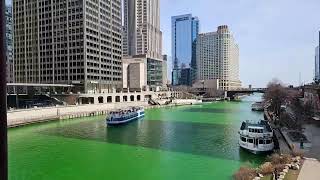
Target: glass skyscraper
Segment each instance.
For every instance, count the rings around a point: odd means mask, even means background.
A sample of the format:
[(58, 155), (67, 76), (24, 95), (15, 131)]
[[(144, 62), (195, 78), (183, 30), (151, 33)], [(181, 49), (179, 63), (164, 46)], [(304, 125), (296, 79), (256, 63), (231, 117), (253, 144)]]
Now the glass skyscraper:
[(320, 64), (319, 59), (320, 61), (319, 57), (320, 53), (319, 52), (320, 49), (318, 45), (315, 50), (315, 81), (318, 82), (320, 81)]
[[(173, 63), (172, 84), (175, 85), (192, 85), (192, 81), (195, 74), (196, 66), (196, 40), (199, 33), (199, 21), (197, 17), (192, 17), (192, 14), (183, 15), (177, 16), (172, 17), (172, 59)], [(184, 77), (181, 76), (183, 72)], [(186, 75), (189, 77), (185, 77)]]

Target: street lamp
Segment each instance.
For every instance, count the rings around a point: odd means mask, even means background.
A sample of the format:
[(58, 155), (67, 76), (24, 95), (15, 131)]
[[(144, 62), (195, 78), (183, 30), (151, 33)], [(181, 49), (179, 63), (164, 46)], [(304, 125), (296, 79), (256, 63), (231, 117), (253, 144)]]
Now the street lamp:
[(8, 180), (8, 160), (7, 141), (7, 117), (6, 86), (6, 57), (5, 36), (5, 0), (2, 0), (0, 4), (0, 179), (3, 180)]

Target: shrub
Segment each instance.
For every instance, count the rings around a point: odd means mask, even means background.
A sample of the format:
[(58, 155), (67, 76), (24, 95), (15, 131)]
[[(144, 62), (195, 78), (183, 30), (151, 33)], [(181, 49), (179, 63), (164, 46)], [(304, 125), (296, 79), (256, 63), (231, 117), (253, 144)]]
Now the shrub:
[(274, 153), (276, 154), (272, 154), (272, 155), (267, 157), (268, 161), (269, 161), (274, 165), (283, 164), (287, 164), (291, 163), (292, 155), (288, 154), (281, 155)]
[(281, 159), (281, 164), (290, 164), (292, 161), (292, 155), (288, 154), (284, 154)]
[(257, 174), (255, 169), (248, 167), (240, 167), (240, 168), (233, 176), (235, 180), (251, 180), (256, 177), (256, 173)]
[(279, 172), (284, 171), (282, 170), (286, 167), (285, 166), (284, 164), (278, 164), (274, 166), (275, 170), (277, 170), (277, 172)]
[(281, 156), (279, 154), (275, 153), (273, 154), (272, 155), (267, 157), (267, 160), (273, 164), (273, 165), (280, 164), (282, 160), (281, 161)]
[(304, 152), (297, 150), (293, 150), (292, 152), (292, 156), (295, 157), (300, 156), (302, 159), (304, 156)]
[(274, 171), (274, 166), (271, 164), (273, 163), (267, 162), (263, 164), (259, 167), (259, 173), (263, 175), (265, 175), (272, 174)]

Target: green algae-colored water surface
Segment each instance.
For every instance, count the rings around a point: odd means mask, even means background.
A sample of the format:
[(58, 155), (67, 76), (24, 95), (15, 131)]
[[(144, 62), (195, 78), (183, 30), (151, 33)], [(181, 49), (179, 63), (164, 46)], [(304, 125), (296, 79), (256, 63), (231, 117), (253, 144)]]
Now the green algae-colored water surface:
[(155, 109), (147, 110), (145, 119), (117, 127), (107, 127), (102, 116), (98, 117), (86, 118), (45, 123), (22, 127), (9, 130), (9, 166), (10, 180), (117, 180), (183, 180), (232, 179), (232, 175), (242, 164), (249, 162), (254, 166), (264, 161), (264, 156), (253, 155), (239, 148), (238, 143), (238, 131), (243, 120), (258, 120), (262, 118), (262, 113), (251, 112), (251, 103), (260, 100), (261, 95), (257, 95), (245, 97), (241, 102), (218, 102), (199, 105)]

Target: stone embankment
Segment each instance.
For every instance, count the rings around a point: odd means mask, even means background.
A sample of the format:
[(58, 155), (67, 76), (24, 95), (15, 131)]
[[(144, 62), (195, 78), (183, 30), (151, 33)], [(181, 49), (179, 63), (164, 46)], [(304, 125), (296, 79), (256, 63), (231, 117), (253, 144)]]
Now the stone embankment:
[(92, 116), (101, 115), (107, 114), (109, 111), (117, 109), (125, 108), (131, 106), (142, 106), (146, 108), (146, 109), (151, 108), (156, 108), (170, 106), (185, 105), (201, 103), (201, 101), (196, 100), (192, 99), (188, 100), (179, 100), (175, 100), (169, 105), (149, 106), (147, 102), (143, 101), (139, 102), (113, 103), (107, 104), (97, 104), (99, 105), (93, 104), (88, 105), (66, 106), (57, 107), (37, 108), (21, 110), (8, 111), (8, 127), (16, 127), (36, 123), (49, 121), (63, 119), (71, 119), (75, 118)]

